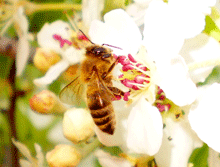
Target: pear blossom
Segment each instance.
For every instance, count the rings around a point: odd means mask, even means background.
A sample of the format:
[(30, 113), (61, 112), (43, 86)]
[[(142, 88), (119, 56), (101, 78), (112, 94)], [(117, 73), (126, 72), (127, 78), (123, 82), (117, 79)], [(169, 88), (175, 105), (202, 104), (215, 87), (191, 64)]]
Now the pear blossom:
[(71, 28), (68, 23), (66, 23), (60, 20), (59, 20), (49, 24), (45, 24), (41, 30), (37, 35), (38, 43), (41, 48), (50, 49), (57, 53), (62, 57), (61, 61), (50, 67), (44, 77), (33, 80), (36, 85), (47, 85), (51, 83), (56, 79), (57, 79), (62, 72), (63, 72), (71, 65), (79, 63), (83, 57), (83, 52), (82, 50), (78, 50), (72, 46), (71, 38), (72, 34)]
[[(198, 28), (191, 32), (187, 32), (183, 35), (177, 36), (171, 33), (168, 36), (165, 31), (158, 36), (158, 30), (154, 29), (161, 27), (165, 22), (161, 22), (163, 18), (161, 20), (157, 13), (158, 8), (165, 12), (166, 17), (170, 16), (170, 14), (166, 3), (157, 1), (156, 0), (151, 2), (146, 12), (145, 22), (144, 37), (143, 43), (141, 40), (142, 38), (139, 30), (135, 28), (136, 26), (123, 10), (115, 10), (106, 14), (104, 17), (105, 24), (99, 21), (94, 21), (91, 26), (89, 34), (90, 34), (92, 40), (96, 43), (112, 43), (116, 46), (122, 48), (122, 51), (118, 51), (113, 48), (114, 52), (119, 55), (121, 54), (125, 55), (129, 53), (134, 56), (134, 60), (128, 57), (121, 61), (122, 66), (128, 68), (123, 71), (135, 69), (141, 71), (137, 66), (138, 64), (134, 65), (136, 60), (141, 63), (141, 66), (150, 69), (140, 75), (146, 75), (146, 83), (147, 81), (147, 76), (151, 75), (149, 80), (151, 87), (146, 87), (143, 85), (138, 85), (138, 89), (143, 86), (143, 90), (149, 90), (138, 97), (144, 97), (149, 100), (145, 102), (148, 107), (149, 105), (149, 110), (154, 111), (159, 113), (160, 108), (151, 107), (155, 100), (155, 94), (156, 86), (159, 86), (164, 92), (167, 98), (173, 101), (176, 105), (183, 106), (190, 104), (196, 99), (196, 87), (189, 76), (188, 69), (184, 60), (179, 54), (179, 52), (183, 44), (185, 38), (193, 37), (201, 32), (204, 27), (202, 23)], [(150, 123), (147, 121), (140, 119), (136, 121), (135, 117), (143, 118), (144, 112), (150, 112), (146, 109), (141, 113), (140, 103), (131, 104), (130, 108), (125, 109), (130, 113), (124, 117), (120, 117), (121, 121), (116, 119), (116, 132), (112, 137), (108, 137), (97, 130), (97, 134), (101, 142), (109, 146), (118, 145), (125, 150), (140, 153), (146, 153), (153, 156), (158, 150), (162, 142), (162, 120), (160, 114), (151, 118), (157, 123), (157, 125)], [(157, 131), (152, 133), (153, 138), (158, 140), (147, 140), (152, 135), (143, 128), (135, 129), (135, 127), (153, 127)], [(120, 141), (117, 136), (117, 124), (120, 124), (120, 130), (125, 129)], [(130, 141), (136, 141), (135, 136), (138, 136), (142, 133), (141, 141), (133, 143)], [(132, 89), (135, 84), (126, 82), (126, 86)], [(141, 49), (141, 42), (146, 48), (148, 53), (144, 53), (143, 49)], [(123, 145), (121, 141), (126, 140), (127, 145)], [(165, 20), (172, 23), (172, 18), (169, 20)], [(186, 27), (190, 24), (185, 21)], [(136, 54), (139, 49), (142, 53)], [(116, 114), (116, 118), (118, 113), (117, 109), (115, 109)], [(170, 26), (166, 26), (166, 30), (168, 30)], [(127, 25), (124, 31), (121, 30)], [(157, 27), (157, 23), (162, 25)], [(146, 145), (143, 147), (144, 140)], [(152, 151), (150, 146), (154, 147)], [(155, 39), (155, 37), (159, 37), (159, 39)], [(128, 61), (129, 66), (126, 66)], [(181, 29), (185, 29), (182, 26)], [(169, 46), (169, 49), (165, 48)], [(141, 100), (144, 106), (143, 100)]]
[(215, 83), (209, 86), (203, 87), (199, 89), (200, 93), (199, 92), (198, 97), (196, 103), (191, 107), (190, 112), (188, 116), (189, 121), (192, 128), (197, 134), (199, 138), (203, 141), (210, 147), (214, 150), (218, 152), (220, 152), (220, 136), (218, 132), (219, 132), (220, 123), (219, 121), (220, 117), (219, 108), (219, 99), (217, 95), (220, 93), (220, 85), (217, 83)]

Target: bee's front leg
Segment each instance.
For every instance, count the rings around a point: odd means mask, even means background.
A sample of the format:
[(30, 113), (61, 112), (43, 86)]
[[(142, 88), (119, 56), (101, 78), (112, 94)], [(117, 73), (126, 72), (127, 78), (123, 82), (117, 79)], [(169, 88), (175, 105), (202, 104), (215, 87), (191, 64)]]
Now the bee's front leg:
[(125, 93), (121, 90), (116, 87), (108, 87), (109, 91), (110, 89), (114, 95), (124, 96)]

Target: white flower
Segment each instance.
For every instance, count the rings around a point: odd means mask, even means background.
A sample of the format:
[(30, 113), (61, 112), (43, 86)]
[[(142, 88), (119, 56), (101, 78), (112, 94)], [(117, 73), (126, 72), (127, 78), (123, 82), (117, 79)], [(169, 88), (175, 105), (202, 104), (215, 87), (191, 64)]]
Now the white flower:
[(201, 88), (200, 91), (201, 91), (198, 97), (197, 103), (193, 106), (191, 108), (188, 118), (191, 126), (193, 130), (197, 133), (198, 137), (206, 143), (207, 143), (209, 147), (218, 152), (220, 152), (220, 136), (219, 131), (220, 123), (219, 100), (218, 96), (220, 92), (220, 85), (216, 83), (213, 84), (204, 88)]
[[(151, 106), (154, 102), (156, 97), (155, 92), (158, 86), (163, 90), (167, 98), (179, 106), (183, 106), (191, 104), (196, 98), (197, 89), (195, 84), (190, 80), (188, 69), (184, 60), (179, 54), (181, 48), (185, 39), (193, 37), (200, 33), (204, 28), (205, 23), (204, 18), (205, 5), (197, 10), (191, 19), (188, 14), (184, 19), (185, 12), (190, 3), (183, 4), (185, 8), (178, 10), (181, 7), (173, 1), (168, 4), (161, 1), (153, 0), (149, 5), (146, 13), (145, 20), (144, 39), (142, 43), (140, 31), (134, 23), (123, 10), (118, 9), (107, 13), (104, 17), (105, 24), (99, 21), (94, 21), (91, 26), (89, 33), (93, 42), (100, 44), (107, 43), (122, 48), (122, 52), (113, 48), (114, 52), (119, 55), (130, 53), (134, 58), (128, 56), (129, 66), (126, 66), (128, 61), (123, 59), (119, 61), (124, 67), (139, 71), (138, 75), (144, 77), (144, 80), (150, 84), (144, 84), (128, 82), (123, 85), (132, 88), (135, 86), (137, 91), (131, 91), (130, 97), (139, 97), (139, 101), (124, 109), (127, 113), (123, 115), (118, 112), (124, 108), (119, 109), (115, 108), (116, 116), (116, 129), (114, 135), (111, 136), (103, 133), (98, 129), (96, 130), (99, 140), (104, 144), (108, 146), (112, 146), (116, 145), (121, 147), (124, 151), (149, 154), (154, 155), (158, 150), (162, 142), (162, 120), (158, 110), (162, 109)], [(125, 80), (127, 76), (126, 69), (122, 69), (124, 72), (121, 80)], [(141, 43), (147, 48), (147, 54), (141, 46)], [(188, 149), (187, 155), (188, 157), (193, 149)], [(192, 24), (196, 20), (194, 28), (190, 28)], [(120, 103), (118, 106), (122, 105), (119, 101), (113, 103)], [(148, 130), (149, 127), (156, 130)], [(177, 129), (182, 127), (177, 125)], [(178, 18), (177, 22), (173, 21)], [(152, 121), (144, 121), (148, 119)], [(138, 63), (141, 63), (140, 68)], [(138, 49), (139, 53), (136, 55)], [(192, 12), (190, 7), (189, 11)], [(140, 75), (140, 70), (142, 74)]]
[(104, 167), (132, 167), (132, 164), (128, 161), (125, 159), (119, 157), (113, 156), (112, 155), (101, 150), (96, 150), (98, 151), (95, 151), (94, 155), (95, 153), (95, 155), (98, 159), (100, 164)]
[(71, 39), (71, 35), (72, 35), (70, 26), (66, 23), (62, 21), (57, 21), (50, 24), (45, 24), (37, 36), (38, 40), (38, 44), (39, 44), (41, 48), (45, 48), (50, 49), (56, 52), (57, 53), (59, 53), (62, 58), (62, 60), (50, 67), (50, 68), (47, 72), (44, 77), (33, 80), (36, 85), (47, 85), (53, 82), (54, 80), (58, 78), (60, 74), (66, 70), (69, 66), (77, 63), (80, 62), (83, 57), (83, 52), (84, 51), (75, 49), (70, 41)]

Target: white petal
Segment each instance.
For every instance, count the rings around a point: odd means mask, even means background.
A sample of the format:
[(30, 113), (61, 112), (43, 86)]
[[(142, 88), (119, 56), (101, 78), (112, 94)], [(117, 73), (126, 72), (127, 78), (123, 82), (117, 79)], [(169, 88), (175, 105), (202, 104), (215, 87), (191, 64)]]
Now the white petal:
[(201, 140), (202, 140), (206, 143), (213, 149), (218, 152), (220, 152), (220, 139), (219, 130), (220, 124), (219, 99), (216, 95), (220, 94), (220, 85), (216, 83), (214, 83), (204, 91), (204, 93), (201, 99), (196, 107), (191, 109), (191, 110), (188, 117), (189, 119), (190, 124), (192, 128), (197, 134)]
[(58, 78), (60, 74), (66, 70), (69, 66), (69, 62), (68, 62), (65, 60), (61, 60), (61, 61), (50, 67), (48, 71), (47, 72), (44, 77), (40, 78), (34, 80), (34, 84), (38, 85), (36, 86), (47, 85), (51, 83)]
[(209, 167), (220, 167), (220, 160), (219, 153), (210, 148), (209, 151), (209, 156), (208, 160), (209, 164)]
[(141, 42), (142, 37), (139, 30), (137, 26), (124, 10), (120, 9), (116, 9), (108, 13), (104, 16), (105, 23), (100, 22), (96, 20), (92, 22), (90, 29), (89, 34), (93, 42), (99, 44), (107, 44), (122, 48), (123, 50), (116, 49), (113, 47), (110, 48), (113, 49), (116, 54), (125, 54), (129, 53), (134, 54), (137, 52)]
[(187, 67), (182, 57), (181, 56), (177, 56), (170, 62), (164, 62), (159, 64), (159, 63), (156, 64), (157, 68), (157, 72), (159, 73), (161, 79), (157, 84), (162, 88), (166, 95), (166, 97), (173, 101), (176, 105), (182, 106), (190, 104), (196, 99), (196, 94), (197, 90), (196, 86), (189, 77)]
[(69, 62), (69, 64), (72, 64), (70, 65), (80, 63), (84, 56), (82, 55), (84, 55), (84, 51), (82, 50), (78, 50), (73, 47), (69, 47), (69, 49), (68, 47), (62, 55), (61, 55), (65, 60)]
[(84, 23), (86, 27), (90, 27), (92, 21), (95, 20), (101, 20), (101, 11), (103, 10), (104, 4), (104, 0), (83, 0), (82, 5), (82, 15), (83, 23)]
[[(164, 131), (163, 142), (161, 147), (159, 151), (155, 156), (156, 162), (158, 166), (165, 167), (186, 167), (188, 163), (189, 158), (193, 150), (198, 146), (198, 142), (199, 142), (195, 135), (189, 132), (189, 128), (187, 124), (179, 122), (175, 122), (171, 119), (169, 117), (166, 121), (166, 125)], [(200, 141), (200, 146), (202, 146), (202, 144)]]
[(130, 5), (129, 5), (126, 10), (126, 11), (133, 19), (138, 26), (140, 26), (144, 24), (144, 18), (146, 11), (146, 6), (141, 5), (143, 4), (134, 3)]
[(132, 164), (128, 161), (125, 159), (114, 156), (99, 149), (100, 150), (95, 151), (94, 155), (95, 153), (95, 155), (98, 159), (100, 164), (104, 167), (132, 167)]
[(95, 127), (95, 131), (97, 136), (101, 143), (107, 146), (120, 146), (121, 149), (125, 152), (129, 151), (128, 150), (126, 142), (127, 134), (127, 122), (128, 116), (130, 112), (131, 107), (125, 107), (125, 104), (127, 104), (123, 101), (114, 101), (113, 104), (115, 112), (116, 120), (116, 124), (115, 131), (113, 135), (110, 135), (101, 131), (98, 127)]
[(163, 59), (166, 59), (173, 55), (178, 54), (178, 53), (182, 46), (184, 41), (184, 37), (180, 31), (176, 24), (173, 20), (175, 20), (172, 12), (170, 12), (169, 6), (161, 1), (153, 0), (150, 4), (147, 10), (145, 17), (145, 26), (143, 34), (144, 36), (144, 41), (143, 43), (147, 50), (150, 56), (155, 60), (159, 60), (163, 61)]
[(30, 48), (29, 41), (28, 41), (26, 36), (20, 36), (19, 38), (17, 51), (16, 58), (16, 75), (19, 76), (20, 76), (25, 68), (26, 65), (28, 61), (30, 50)]
[(68, 23), (64, 22), (60, 20), (57, 21), (50, 24), (47, 23), (45, 24), (37, 35), (38, 44), (42, 47), (49, 48), (59, 53), (62, 53), (62, 48), (60, 47), (60, 43), (59, 41), (54, 39), (53, 36), (54, 35), (60, 35), (63, 39), (70, 40), (71, 38), (71, 29)]
[(162, 118), (157, 108), (152, 106), (151, 106), (143, 97), (132, 109), (128, 119), (128, 133), (127, 144), (129, 149), (133, 152), (137, 153), (141, 153), (150, 155), (154, 155), (158, 151), (160, 147), (162, 142), (163, 128)]
[[(194, 38), (186, 40), (180, 52), (180, 55), (185, 59), (186, 63), (186, 64), (195, 63), (212, 59), (219, 58), (220, 54), (220, 46), (218, 41), (217, 41), (213, 38), (203, 33)], [(211, 66), (209, 67), (203, 68), (192, 71), (190, 71), (190, 74), (191, 78), (195, 83), (200, 82), (204, 82), (205, 78), (209, 75), (214, 67), (215, 66)]]
[(20, 29), (21, 29), (23, 34), (27, 34), (28, 32), (28, 20), (25, 14), (24, 13), (24, 9), (23, 7), (19, 7), (17, 11), (17, 15), (16, 13), (15, 18), (16, 23), (18, 23)]

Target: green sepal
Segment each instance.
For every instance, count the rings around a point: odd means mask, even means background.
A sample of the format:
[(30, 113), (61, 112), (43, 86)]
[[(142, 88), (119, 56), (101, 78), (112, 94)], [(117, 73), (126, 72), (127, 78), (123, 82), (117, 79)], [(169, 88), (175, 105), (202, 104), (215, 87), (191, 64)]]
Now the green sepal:
[(193, 165), (193, 167), (208, 167), (208, 163), (209, 147), (208, 148), (207, 144), (204, 144), (201, 148), (196, 148), (191, 155), (189, 159), (189, 163), (192, 163)]

